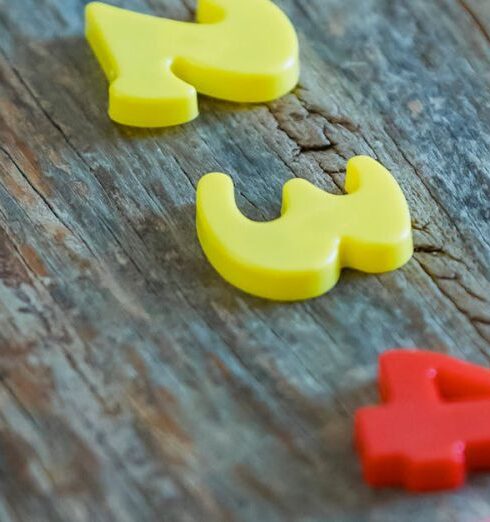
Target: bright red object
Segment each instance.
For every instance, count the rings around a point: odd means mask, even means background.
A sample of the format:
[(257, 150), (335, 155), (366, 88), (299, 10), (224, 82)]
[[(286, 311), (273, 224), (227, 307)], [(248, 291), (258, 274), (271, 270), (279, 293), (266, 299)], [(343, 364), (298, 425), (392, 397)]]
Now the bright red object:
[(413, 350), (394, 350), (384, 353), (380, 358), (380, 373), (379, 382), (383, 405), (361, 409), (356, 414), (355, 426), (356, 440), (362, 460), (365, 480), (372, 486), (403, 486), (412, 491), (427, 491), (452, 488), (463, 485), (467, 470), (490, 470), (490, 370), (443, 355), (430, 352)]

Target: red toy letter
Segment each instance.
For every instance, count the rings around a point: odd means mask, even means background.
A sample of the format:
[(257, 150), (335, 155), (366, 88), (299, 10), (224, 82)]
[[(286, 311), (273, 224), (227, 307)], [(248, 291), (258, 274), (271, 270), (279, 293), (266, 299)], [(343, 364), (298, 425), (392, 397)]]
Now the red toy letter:
[(490, 469), (490, 370), (443, 355), (430, 352), (407, 350), (388, 351), (380, 357), (380, 389), (384, 405), (364, 408), (357, 412), (355, 422), (356, 440), (362, 460), (366, 482), (374, 486), (403, 486), (412, 491), (427, 491), (457, 487), (464, 482), (466, 469), (479, 470)]

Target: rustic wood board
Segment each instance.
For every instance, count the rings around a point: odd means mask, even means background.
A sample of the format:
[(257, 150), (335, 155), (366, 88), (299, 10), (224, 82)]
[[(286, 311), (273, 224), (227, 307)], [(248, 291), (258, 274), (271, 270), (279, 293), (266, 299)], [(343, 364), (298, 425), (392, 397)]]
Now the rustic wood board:
[[(83, 37), (83, 0), (0, 0), (0, 469), (0, 521), (88, 521), (405, 522), (478, 522), (490, 516), (490, 474), (471, 475), (467, 487), (457, 492), (415, 497), (400, 491), (372, 491), (362, 483), (359, 464), (352, 445), (352, 420), (356, 408), (377, 401), (375, 380), (377, 355), (390, 346), (417, 346), (453, 354), (481, 364), (490, 365), (490, 0), (278, 0), (298, 29), (302, 47), (302, 79), (295, 92), (269, 105), (243, 106), (200, 98), (201, 117), (190, 124), (162, 131), (133, 130), (112, 124), (106, 116), (107, 85)], [(348, 270), (330, 294), (301, 304), (276, 304), (247, 296), (224, 283), (205, 260), (194, 233), (195, 185), (203, 173), (216, 170), (230, 173), (236, 182), (240, 207), (250, 216), (259, 219), (277, 216), (283, 182), (296, 175), (334, 193), (341, 191), (346, 159), (357, 153), (372, 154), (393, 172), (410, 202), (417, 254), (402, 271), (374, 277)], [(182, 20), (193, 20), (192, 0), (118, 0), (117, 5)]]

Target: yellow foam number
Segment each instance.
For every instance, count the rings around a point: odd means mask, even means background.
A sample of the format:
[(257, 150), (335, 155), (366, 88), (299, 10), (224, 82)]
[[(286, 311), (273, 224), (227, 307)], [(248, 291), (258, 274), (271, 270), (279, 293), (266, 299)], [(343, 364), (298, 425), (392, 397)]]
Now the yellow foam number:
[(293, 179), (284, 185), (282, 216), (274, 221), (262, 223), (249, 220), (236, 207), (232, 178), (224, 174), (214, 173), (206, 175), (200, 180), (197, 191), (197, 231), (203, 250), (213, 266), (227, 281), (250, 294), (277, 300), (297, 300), (315, 297), (331, 289), (337, 283), (342, 266), (373, 273), (395, 270), (407, 262), (413, 253), (410, 215), (403, 193), (395, 180), (383, 166), (369, 157), (359, 156), (349, 160), (345, 185), (347, 195), (331, 195), (317, 188), (305, 180)]
[(89, 3), (86, 9), (86, 36), (110, 82), (109, 97), (109, 116), (117, 122), (133, 126), (154, 127), (174, 125), (192, 120), (198, 115), (196, 91), (213, 97), (239, 102), (264, 102), (280, 97), (296, 85), (299, 73), (298, 45), (295, 30), (285, 14), (269, 0), (199, 0), (197, 10), (197, 24), (175, 21), (137, 13), (97, 2)]

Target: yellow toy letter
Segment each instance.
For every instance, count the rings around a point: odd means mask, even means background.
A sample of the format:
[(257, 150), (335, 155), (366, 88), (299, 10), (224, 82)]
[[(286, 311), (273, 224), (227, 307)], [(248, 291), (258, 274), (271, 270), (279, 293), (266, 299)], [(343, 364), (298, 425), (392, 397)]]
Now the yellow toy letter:
[(203, 250), (213, 266), (227, 281), (248, 293), (266, 298), (285, 301), (312, 298), (330, 290), (338, 281), (342, 267), (349, 267), (371, 273), (389, 271), (399, 268), (409, 260), (413, 252), (410, 215), (405, 198), (395, 179), (382, 165), (369, 157), (359, 156), (348, 161), (345, 189), (348, 194), (339, 196), (326, 193), (305, 180), (294, 179), (284, 184), (282, 216), (274, 221), (264, 223), (252, 221), (244, 216), (236, 206), (232, 181), (226, 174), (212, 173), (201, 178), (197, 191), (197, 231)]
[(180, 124), (191, 120), (198, 115), (196, 91), (217, 98), (238, 102), (265, 102), (282, 96), (297, 84), (299, 73), (298, 43), (294, 28), (284, 13), (269, 0), (198, 0), (197, 23), (180, 22), (137, 13), (98, 2), (88, 4), (86, 10), (86, 36), (110, 83), (109, 96), (109, 115), (116, 122), (137, 127), (159, 127)]

